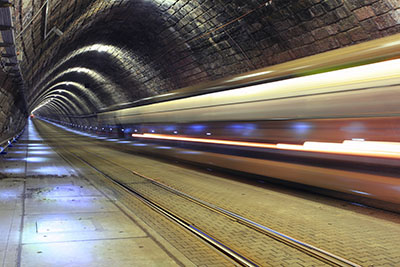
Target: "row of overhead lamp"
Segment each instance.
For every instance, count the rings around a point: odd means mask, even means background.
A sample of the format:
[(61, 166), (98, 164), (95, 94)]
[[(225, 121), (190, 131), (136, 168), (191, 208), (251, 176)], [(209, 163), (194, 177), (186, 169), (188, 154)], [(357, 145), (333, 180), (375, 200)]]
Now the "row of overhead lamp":
[[(76, 125), (78, 124), (66, 123), (74, 127), (83, 128), (87, 128), (91, 129), (93, 128), (92, 126), (88, 127), (89, 126)], [(204, 135), (210, 136), (213, 134), (209, 132), (208, 132)], [(139, 131), (136, 129), (132, 130), (136, 133)], [(173, 131), (174, 134), (178, 134), (178, 131)], [(155, 130), (152, 130), (149, 132), (154, 133), (155, 133)], [(125, 129), (121, 129), (122, 132), (125, 132)], [(94, 127), (95, 130), (99, 129), (97, 128), (99, 127)], [(112, 129), (114, 128), (109, 128), (110, 131), (114, 130)], [(105, 130), (104, 126), (102, 129), (101, 127), (101, 130)]]
[[(87, 129), (93, 129), (97, 130), (99, 128), (97, 127), (89, 126), (85, 126), (71, 123), (61, 122), (61, 123), (65, 125), (69, 125), (73, 127), (75, 127)], [(212, 135), (211, 131), (204, 134), (210, 136)], [(154, 133), (157, 132), (153, 129), (149, 131), (152, 133)], [(137, 133), (138, 131), (138, 129), (134, 129), (133, 132)], [(178, 131), (174, 130), (176, 131), (173, 131), (174, 134), (178, 134)], [(107, 127), (102, 127), (101, 130), (105, 130), (106, 128)], [(125, 129), (123, 128), (120, 130), (123, 132), (125, 132)], [(109, 128), (110, 131), (113, 131), (113, 128)]]

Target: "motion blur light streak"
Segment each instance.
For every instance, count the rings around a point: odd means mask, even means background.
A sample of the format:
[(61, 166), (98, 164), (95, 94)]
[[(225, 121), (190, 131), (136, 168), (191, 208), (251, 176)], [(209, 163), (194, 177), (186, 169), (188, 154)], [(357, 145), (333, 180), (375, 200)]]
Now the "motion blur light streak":
[(286, 80), (267, 83), (236, 89), (213, 93), (196, 97), (192, 97), (198, 99), (211, 97), (216, 98), (220, 98), (222, 102), (227, 98), (231, 103), (242, 101), (243, 97), (249, 97), (256, 96), (261, 93), (265, 94), (265, 99), (269, 99), (295, 96), (299, 94), (305, 95), (323, 93), (333, 88), (337, 91), (344, 91), (349, 89), (353, 84), (366, 84), (370, 87), (376, 82), (384, 80), (399, 79), (400, 76), (398, 72), (400, 64), (400, 59), (392, 60), (371, 64), (339, 70), (318, 74), (290, 79)]
[[(164, 156), (214, 167), (274, 178), (400, 204), (399, 192), (400, 182), (398, 169), (400, 154), (400, 104), (400, 51), (397, 43), (400, 35), (372, 42), (289, 62), (243, 74), (178, 90), (176, 97), (157, 100), (155, 96), (136, 100), (126, 107), (118, 108), (124, 102), (109, 109), (101, 109), (98, 113), (73, 119), (66, 124), (72, 125), (79, 135), (87, 124), (99, 129), (96, 133), (104, 139), (128, 140), (132, 132), (132, 142), (122, 147), (135, 147), (137, 151)], [(382, 49), (381, 45), (395, 42), (391, 49)], [(112, 84), (104, 87), (103, 93), (112, 92)], [(93, 45), (92, 50), (100, 48)], [(371, 47), (376, 50), (367, 52)], [(127, 130), (122, 135), (122, 128)]]
[(132, 134), (132, 137), (147, 138), (155, 139), (174, 140), (178, 141), (199, 142), (203, 143), (220, 144), (228, 145), (245, 146), (249, 146), (265, 148), (276, 148), (276, 145), (263, 143), (242, 142), (238, 141), (232, 141), (224, 140), (212, 139), (198, 138), (180, 137), (171, 135), (153, 134), (143, 133), (145, 134)]
[(194, 124), (196, 125), (191, 125), (189, 128), (194, 131), (197, 132), (201, 132), (205, 130), (206, 128), (206, 126), (204, 125), (200, 125)]
[(197, 155), (204, 154), (202, 152), (198, 151), (180, 151), (177, 153), (184, 154), (190, 154)]
[[(388, 150), (384, 151), (374, 148), (376, 149), (360, 149), (359, 147), (352, 145), (348, 145), (347, 146), (348, 142), (354, 142), (350, 140), (346, 140), (342, 143), (317, 142), (306, 142), (302, 145), (281, 144), (277, 144), (277, 148), (281, 149), (292, 150), (298, 150), (310, 152), (332, 153), (335, 154), (343, 154), (361, 156), (377, 157), (388, 158), (400, 158), (400, 153), (393, 150)], [(363, 142), (368, 143), (371, 141), (354, 141), (357, 142)], [(381, 142), (384, 143), (390, 143), (388, 142)]]
[(371, 195), (369, 193), (356, 190), (352, 190), (352, 192), (359, 194), (366, 195)]
[(173, 126), (170, 125), (166, 126), (164, 128), (165, 131), (175, 131), (176, 127), (177, 126)]
[(295, 123), (293, 126), (293, 127), (295, 130), (297, 134), (303, 134), (308, 132), (311, 127), (311, 125), (306, 123)]
[[(400, 72), (400, 59), (395, 59), (382, 62), (295, 78), (246, 86), (234, 89), (183, 98), (113, 111), (98, 113), (98, 120), (104, 125), (132, 125), (145, 123), (157, 127), (152, 123), (175, 124), (190, 122), (197, 125), (213, 122), (223, 122), (241, 121), (245, 123), (252, 121), (279, 121), (291, 119), (303, 120), (301, 119), (356, 118), (398, 116), (397, 100), (399, 96)], [(355, 134), (361, 138), (366, 126), (359, 122), (354, 123), (343, 128), (350, 135)], [(304, 134), (318, 129), (304, 125), (293, 124), (294, 129)], [(209, 132), (214, 129), (204, 129)]]
[(380, 152), (379, 151), (385, 152), (400, 153), (400, 143), (396, 142), (387, 142), (371, 141), (351, 140), (344, 140), (343, 144), (349, 147), (353, 147), (358, 149), (361, 150), (367, 150)]
[[(215, 144), (261, 148), (281, 149), (288, 150), (298, 150), (312, 152), (332, 153), (356, 155), (361, 156), (381, 157), (390, 158), (400, 158), (400, 143), (394, 142), (361, 141), (346, 140), (342, 143), (314, 142), (306, 141), (303, 145), (283, 144), (281, 143), (275, 144), (248, 142), (234, 141), (213, 139), (181, 137), (171, 135), (153, 134), (145, 133), (143, 134), (132, 134), (132, 137), (155, 139), (181, 141), (207, 143)], [(367, 144), (364, 146), (354, 145), (361, 142)]]

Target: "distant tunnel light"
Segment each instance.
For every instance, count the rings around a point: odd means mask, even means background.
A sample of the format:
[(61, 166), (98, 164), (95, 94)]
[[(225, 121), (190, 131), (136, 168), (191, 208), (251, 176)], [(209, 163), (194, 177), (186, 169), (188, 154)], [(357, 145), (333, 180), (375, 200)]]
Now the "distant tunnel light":
[[(362, 156), (380, 157), (387, 158), (400, 158), (400, 142), (365, 141), (360, 141), (346, 140), (341, 143), (319, 142), (306, 141), (303, 145), (285, 144), (281, 143), (275, 144), (237, 141), (203, 138), (194, 138), (171, 135), (157, 134), (145, 133), (143, 134), (132, 134), (132, 137), (151, 139), (169, 140), (193, 142), (215, 144), (261, 148), (277, 149), (298, 151), (317, 152), (325, 153), (344, 154)], [(361, 143), (363, 144), (358, 144), (357, 142)]]

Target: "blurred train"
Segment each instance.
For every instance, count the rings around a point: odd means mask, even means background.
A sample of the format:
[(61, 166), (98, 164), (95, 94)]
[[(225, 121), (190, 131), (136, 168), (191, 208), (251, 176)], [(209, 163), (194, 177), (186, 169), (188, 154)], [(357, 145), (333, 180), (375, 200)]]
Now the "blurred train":
[(188, 161), (334, 190), (394, 203), (400, 203), (400, 34), (336, 50), (220, 80), (145, 99), (131, 107), (102, 112), (97, 115), (98, 124), (101, 129), (110, 129), (109, 135), (113, 133), (138, 140), (136, 149), (161, 154)]

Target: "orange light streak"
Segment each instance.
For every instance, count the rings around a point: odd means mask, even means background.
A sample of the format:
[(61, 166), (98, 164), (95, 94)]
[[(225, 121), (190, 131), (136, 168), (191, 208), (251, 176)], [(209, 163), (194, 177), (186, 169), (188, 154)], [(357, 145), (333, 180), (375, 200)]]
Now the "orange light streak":
[(275, 144), (237, 141), (202, 138), (195, 138), (178, 136), (161, 134), (155, 134), (145, 133), (143, 134), (132, 134), (132, 137), (151, 139), (193, 142), (199, 143), (218, 144), (236, 146), (240, 146), (260, 148), (264, 148), (299, 151), (314, 152), (351, 155), (388, 158), (400, 159), (400, 142), (369, 141), (362, 141), (346, 140), (341, 143), (323, 142), (313, 142), (307, 141), (302, 145), (298, 145), (279, 143)]
[(147, 138), (155, 139), (172, 140), (179, 141), (198, 142), (202, 143), (221, 144), (227, 145), (242, 146), (248, 146), (262, 148), (276, 148), (276, 145), (272, 144), (263, 143), (247, 142), (238, 141), (234, 141), (215, 139), (197, 138), (183, 137), (171, 135), (157, 134), (151, 134), (145, 133), (143, 134), (132, 134), (132, 137)]

